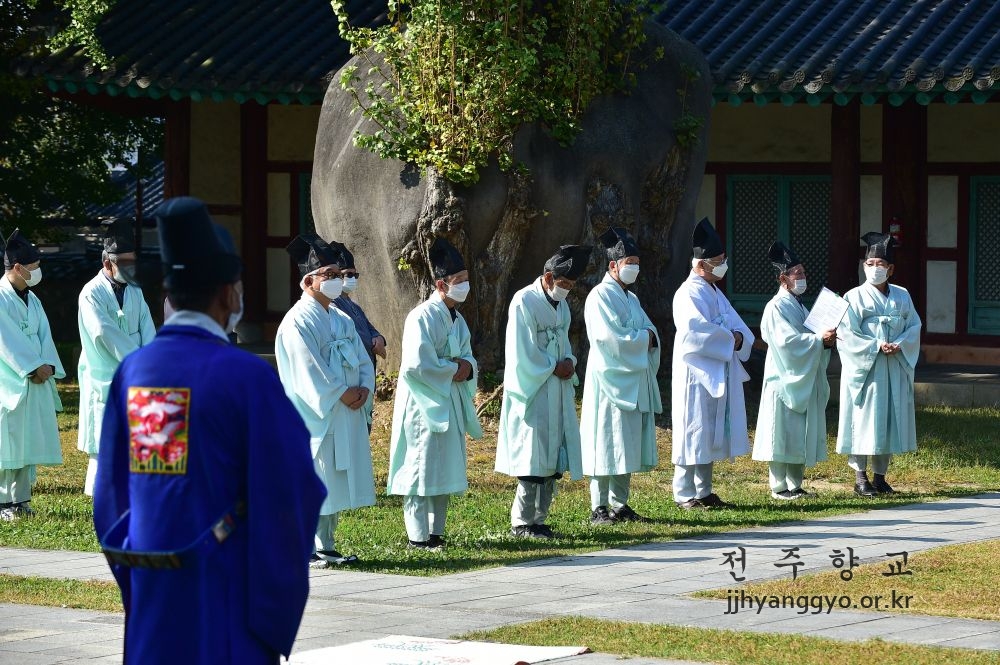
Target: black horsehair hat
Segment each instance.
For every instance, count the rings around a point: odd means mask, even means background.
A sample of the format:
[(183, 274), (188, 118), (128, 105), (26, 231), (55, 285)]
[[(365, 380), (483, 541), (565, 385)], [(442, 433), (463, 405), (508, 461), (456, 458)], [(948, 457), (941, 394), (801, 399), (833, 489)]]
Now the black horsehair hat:
[[(11, 270), (16, 263), (24, 266), (32, 264), (40, 260), (41, 255), (37, 248), (20, 233), (19, 229), (15, 229), (11, 235), (4, 243), (3, 249), (4, 265), (4, 270)], [(0, 235), (0, 240), (2, 240), (2, 235)]]
[(296, 237), (285, 249), (296, 262), (303, 277), (316, 270), (325, 266), (337, 264), (340, 268), (339, 262), (343, 259), (340, 252), (315, 233), (308, 233)]
[(103, 241), (103, 248), (105, 252), (112, 255), (135, 252), (134, 233), (134, 229), (133, 225), (129, 220), (123, 219), (117, 219), (105, 227), (105, 233)]
[(633, 238), (626, 229), (619, 227), (611, 227), (601, 235), (599, 239), (605, 248), (608, 260), (613, 261), (617, 261), (630, 256), (638, 256), (639, 252), (638, 248)]
[(888, 263), (893, 263), (893, 248), (897, 243), (891, 235), (873, 231), (862, 235), (861, 240), (868, 246), (865, 255), (865, 259), (874, 258), (884, 259)]
[(768, 250), (768, 258), (778, 271), (783, 273), (786, 272), (795, 266), (801, 264), (801, 262), (795, 252), (786, 246), (780, 241), (775, 241)]
[(448, 240), (442, 237), (438, 237), (430, 248), (429, 259), (435, 279), (443, 279), (467, 269), (462, 255)]
[(225, 228), (213, 222), (204, 203), (194, 197), (176, 197), (164, 201), (154, 214), (156, 218), (164, 280), (168, 289), (196, 288), (200, 285), (213, 285), (231, 284), (239, 281), (242, 271), (242, 264), (231, 237)]
[(337, 265), (342, 269), (354, 269), (356, 268), (354, 256), (342, 242), (332, 241), (329, 244), (338, 255)]
[(584, 273), (589, 264), (593, 250), (593, 246), (575, 245), (563, 245), (552, 257), (547, 260), (544, 266), (544, 272), (551, 272), (555, 278), (563, 278), (571, 280), (576, 280)]
[(699, 221), (695, 227), (692, 235), (693, 257), (699, 259), (707, 259), (715, 257), (725, 253), (721, 239), (713, 226), (706, 217)]

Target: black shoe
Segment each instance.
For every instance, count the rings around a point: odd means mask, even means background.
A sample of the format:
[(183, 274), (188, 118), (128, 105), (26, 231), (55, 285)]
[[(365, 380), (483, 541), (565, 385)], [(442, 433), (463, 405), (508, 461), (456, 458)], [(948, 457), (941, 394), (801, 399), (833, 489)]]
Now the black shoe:
[(551, 539), (555, 538), (555, 534), (549, 526), (544, 524), (537, 524), (529, 527), (530, 532), (532, 533), (533, 537), (545, 539)]
[(335, 550), (324, 550), (322, 551), (317, 551), (315, 556), (337, 566), (354, 563), (358, 561), (358, 557), (355, 555), (351, 555), (345, 556)]
[(702, 501), (696, 498), (695, 498), (682, 502), (676, 502), (676, 504), (679, 509), (686, 510), (706, 509), (707, 507)]
[(886, 482), (884, 478), (876, 475), (874, 482), (872, 485), (875, 491), (880, 494), (892, 494), (896, 491)]
[(530, 538), (535, 537), (531, 525), (518, 525), (511, 528), (511, 535), (517, 537)]
[(855, 484), (854, 493), (860, 496), (869, 498), (877, 496), (877, 491), (869, 481), (866, 479)]
[(732, 507), (732, 504), (725, 502), (716, 494), (712, 493), (698, 500), (705, 506), (711, 508), (727, 508)]
[(800, 497), (792, 491), (786, 489), (778, 492), (772, 492), (771, 495), (772, 498), (776, 499), (789, 501), (794, 500)]
[(313, 553), (310, 558), (308, 565), (310, 569), (325, 569), (331, 566), (330, 562), (314, 553)]
[(606, 507), (604, 506), (599, 506), (593, 510), (590, 519), (590, 524), (596, 526), (613, 524), (613, 521)]
[(651, 523), (652, 520), (637, 513), (625, 503), (620, 508), (610, 510), (609, 515), (612, 521), (617, 522), (626, 522)]
[(812, 493), (809, 492), (800, 487), (790, 491), (796, 498), (807, 498), (813, 496)]
[(441, 550), (445, 548), (446, 544), (445, 538), (441, 535), (435, 534), (431, 534), (428, 541), (429, 547), (436, 550)]

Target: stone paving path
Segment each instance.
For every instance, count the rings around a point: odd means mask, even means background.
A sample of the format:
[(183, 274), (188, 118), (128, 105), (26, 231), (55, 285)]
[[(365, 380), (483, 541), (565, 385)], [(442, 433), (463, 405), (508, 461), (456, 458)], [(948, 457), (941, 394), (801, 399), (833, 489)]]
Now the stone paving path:
[[(796, 633), (852, 641), (876, 637), (895, 642), (1000, 651), (1000, 610), (997, 622), (847, 610), (812, 615), (795, 608), (747, 610), (727, 614), (728, 601), (692, 599), (689, 592), (714, 588), (736, 588), (723, 553), (745, 548), (745, 576), (748, 581), (790, 576), (791, 571), (773, 566), (785, 556), (783, 549), (798, 547), (801, 574), (831, 569), (831, 552), (851, 548), (862, 563), (884, 560), (887, 570), (901, 558), (887, 553), (913, 552), (953, 544), (997, 539), (1000, 554), (1000, 492), (981, 495), (585, 554), (431, 578), (342, 571), (313, 571), (310, 599), (295, 648), (300, 651), (397, 634), (441, 637), (555, 616), (583, 616), (641, 622), (775, 633)], [(0, 604), (0, 665), (89, 664), (120, 662), (122, 615), (88, 611)], [(111, 579), (100, 554), (40, 551), (0, 548), (0, 573), (83, 579)], [(608, 654), (589, 654), (559, 661), (559, 665), (608, 665), (620, 661)], [(651, 665), (677, 661), (629, 659), (630, 665)]]

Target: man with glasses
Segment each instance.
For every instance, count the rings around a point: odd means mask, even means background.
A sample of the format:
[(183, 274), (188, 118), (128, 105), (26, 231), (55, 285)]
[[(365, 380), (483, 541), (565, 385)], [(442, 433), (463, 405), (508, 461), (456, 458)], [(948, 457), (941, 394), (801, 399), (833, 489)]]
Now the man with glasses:
[[(372, 324), (361, 307), (352, 298), (351, 294), (356, 291), (360, 274), (356, 269), (354, 256), (343, 244), (331, 241), (330, 245), (339, 252), (342, 262), (340, 266), (344, 284), (342, 294), (332, 302), (335, 308), (346, 314), (352, 319), (362, 343), (368, 354), (373, 366), (373, 371), (377, 371), (376, 355), (384, 359), (386, 355), (386, 340)], [(374, 396), (374, 391), (371, 391), (363, 407), (370, 432), (372, 423), (372, 415)]]
[(5, 272), (0, 282), (0, 338), (3, 350), (0, 354), (0, 521), (12, 521), (33, 515), (30, 500), (37, 465), (57, 465), (63, 463), (56, 413), (63, 410), (54, 380), (66, 376), (54, 344), (47, 317), (39, 299), (30, 289), (41, 282), (40, 251), (15, 229), (2, 248)]
[(586, 297), (584, 315), (590, 347), (585, 377), (580, 423), (581, 455), (584, 474), (590, 476), (591, 512), (590, 523), (595, 526), (619, 522), (650, 522), (628, 505), (632, 473), (652, 470), (658, 463), (655, 416), (663, 410), (656, 375), (660, 361), (660, 343), (657, 330), (630, 289), (637, 279), (640, 268), (639, 250), (632, 236), (623, 228), (612, 227), (600, 236), (608, 261), (605, 275)]
[(568, 472), (572, 478), (582, 478), (579, 425), (575, 406), (576, 364), (568, 336), (571, 316), (566, 298), (589, 264), (593, 247), (567, 244), (545, 262), (542, 275), (513, 295), (509, 310), (506, 330), (504, 387), (497, 443), (495, 470), (518, 478), (518, 484), (510, 513), (512, 536), (547, 539), (555, 537), (546, 521), (555, 491), (555, 481)]
[(350, 317), (331, 305), (342, 294), (343, 280), (340, 264), (346, 261), (338, 251), (314, 233), (295, 238), (286, 249), (299, 266), (303, 295), (284, 317), (277, 331), (275, 349), (279, 375), (289, 397), (309, 429), (315, 470), (326, 486), (327, 496), (320, 510), (311, 567), (322, 568), (356, 562), (358, 556), (341, 554), (335, 547), (335, 533), (341, 511), (375, 504), (374, 482), (367, 422), (363, 407), (375, 385), (373, 366)]
[(435, 288), (427, 299), (410, 311), (405, 320), (401, 344), (401, 361), (395, 399), (390, 445), (388, 493), (403, 496), (404, 521), (410, 548), (439, 551), (445, 547), (444, 533), (450, 495), (467, 490), (466, 434), (477, 440), (483, 436), (473, 401), (477, 385), (477, 365), (471, 351), (471, 333), (457, 306), (465, 301), (470, 292), (469, 274), (459, 251), (444, 238), (438, 238), (429, 249), (429, 262)]
[(78, 326), (82, 348), (78, 366), (78, 377), (80, 391), (78, 449), (90, 456), (83, 493), (92, 497), (96, 472), (102, 421), (109, 388), (117, 367), (127, 355), (151, 342), (156, 334), (150, 312), (136, 277), (136, 257), (132, 224), (120, 219), (107, 227), (103, 241), (102, 268), (96, 276), (85, 285), (78, 298)]
[[(869, 231), (861, 239), (867, 246), (864, 263), (865, 283), (845, 293), (849, 307), (839, 329), (839, 350), (842, 366), (839, 424), (836, 452), (848, 455), (848, 464), (856, 473), (855, 493), (866, 498), (895, 492), (885, 478), (892, 455), (916, 450), (916, 442), (913, 383), (915, 365), (919, 355), (921, 322), (907, 290), (888, 281), (894, 272), (893, 253), (895, 242), (891, 235)], [(874, 473), (874, 482), (869, 481), (867, 473), (869, 459)]]
[(728, 270), (728, 262), (721, 240), (708, 219), (702, 219), (694, 229), (692, 271), (676, 292), (673, 301), (673, 315), (676, 328), (672, 367), (672, 458), (675, 465), (673, 488), (675, 502), (682, 510), (729, 507), (712, 489), (713, 462), (749, 453), (743, 383), (750, 378), (741, 363), (749, 359), (754, 337), (718, 286)]
[(781, 500), (795, 500), (809, 495), (802, 487), (805, 468), (826, 459), (826, 408), (830, 392), (826, 371), (836, 337), (836, 329), (815, 334), (803, 325), (808, 312), (799, 299), (807, 287), (805, 268), (795, 253), (777, 240), (768, 250), (768, 258), (778, 271), (779, 290), (764, 308), (760, 326), (762, 338), (768, 345), (764, 369), (763, 385), (752, 459), (769, 462), (769, 481), (772, 497)]

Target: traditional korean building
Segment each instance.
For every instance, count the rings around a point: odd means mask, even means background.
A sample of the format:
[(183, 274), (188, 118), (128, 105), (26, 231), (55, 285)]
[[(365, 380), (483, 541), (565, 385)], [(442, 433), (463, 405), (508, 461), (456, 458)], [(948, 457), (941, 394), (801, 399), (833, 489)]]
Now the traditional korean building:
[[(670, 0), (657, 20), (696, 44), (709, 60), (715, 84), (707, 166), (698, 207), (725, 236), (733, 267), (725, 285), (731, 300), (752, 321), (775, 289), (773, 270), (763, 256), (773, 238), (789, 241), (808, 265), (811, 295), (824, 283), (841, 292), (859, 283), (860, 234), (870, 230), (890, 231), (900, 240), (894, 281), (910, 289), (923, 319), (927, 361), (1000, 364), (1000, 96), (1000, 2), (978, 0)], [(81, 54), (67, 51), (28, 67), (24, 73), (40, 76), (54, 93), (126, 112), (158, 115), (166, 118), (166, 195), (198, 195), (234, 234), (246, 260), (246, 319), (259, 325), (262, 338), (269, 337), (294, 297), (297, 279), (283, 248), (294, 235), (311, 227), (309, 192), (314, 138), (322, 96), (333, 74), (349, 57), (327, 0), (209, 2), (205, 0), (119, 0), (97, 30), (114, 65), (99, 72)], [(385, 2), (349, 2), (356, 24), (381, 21)]]

